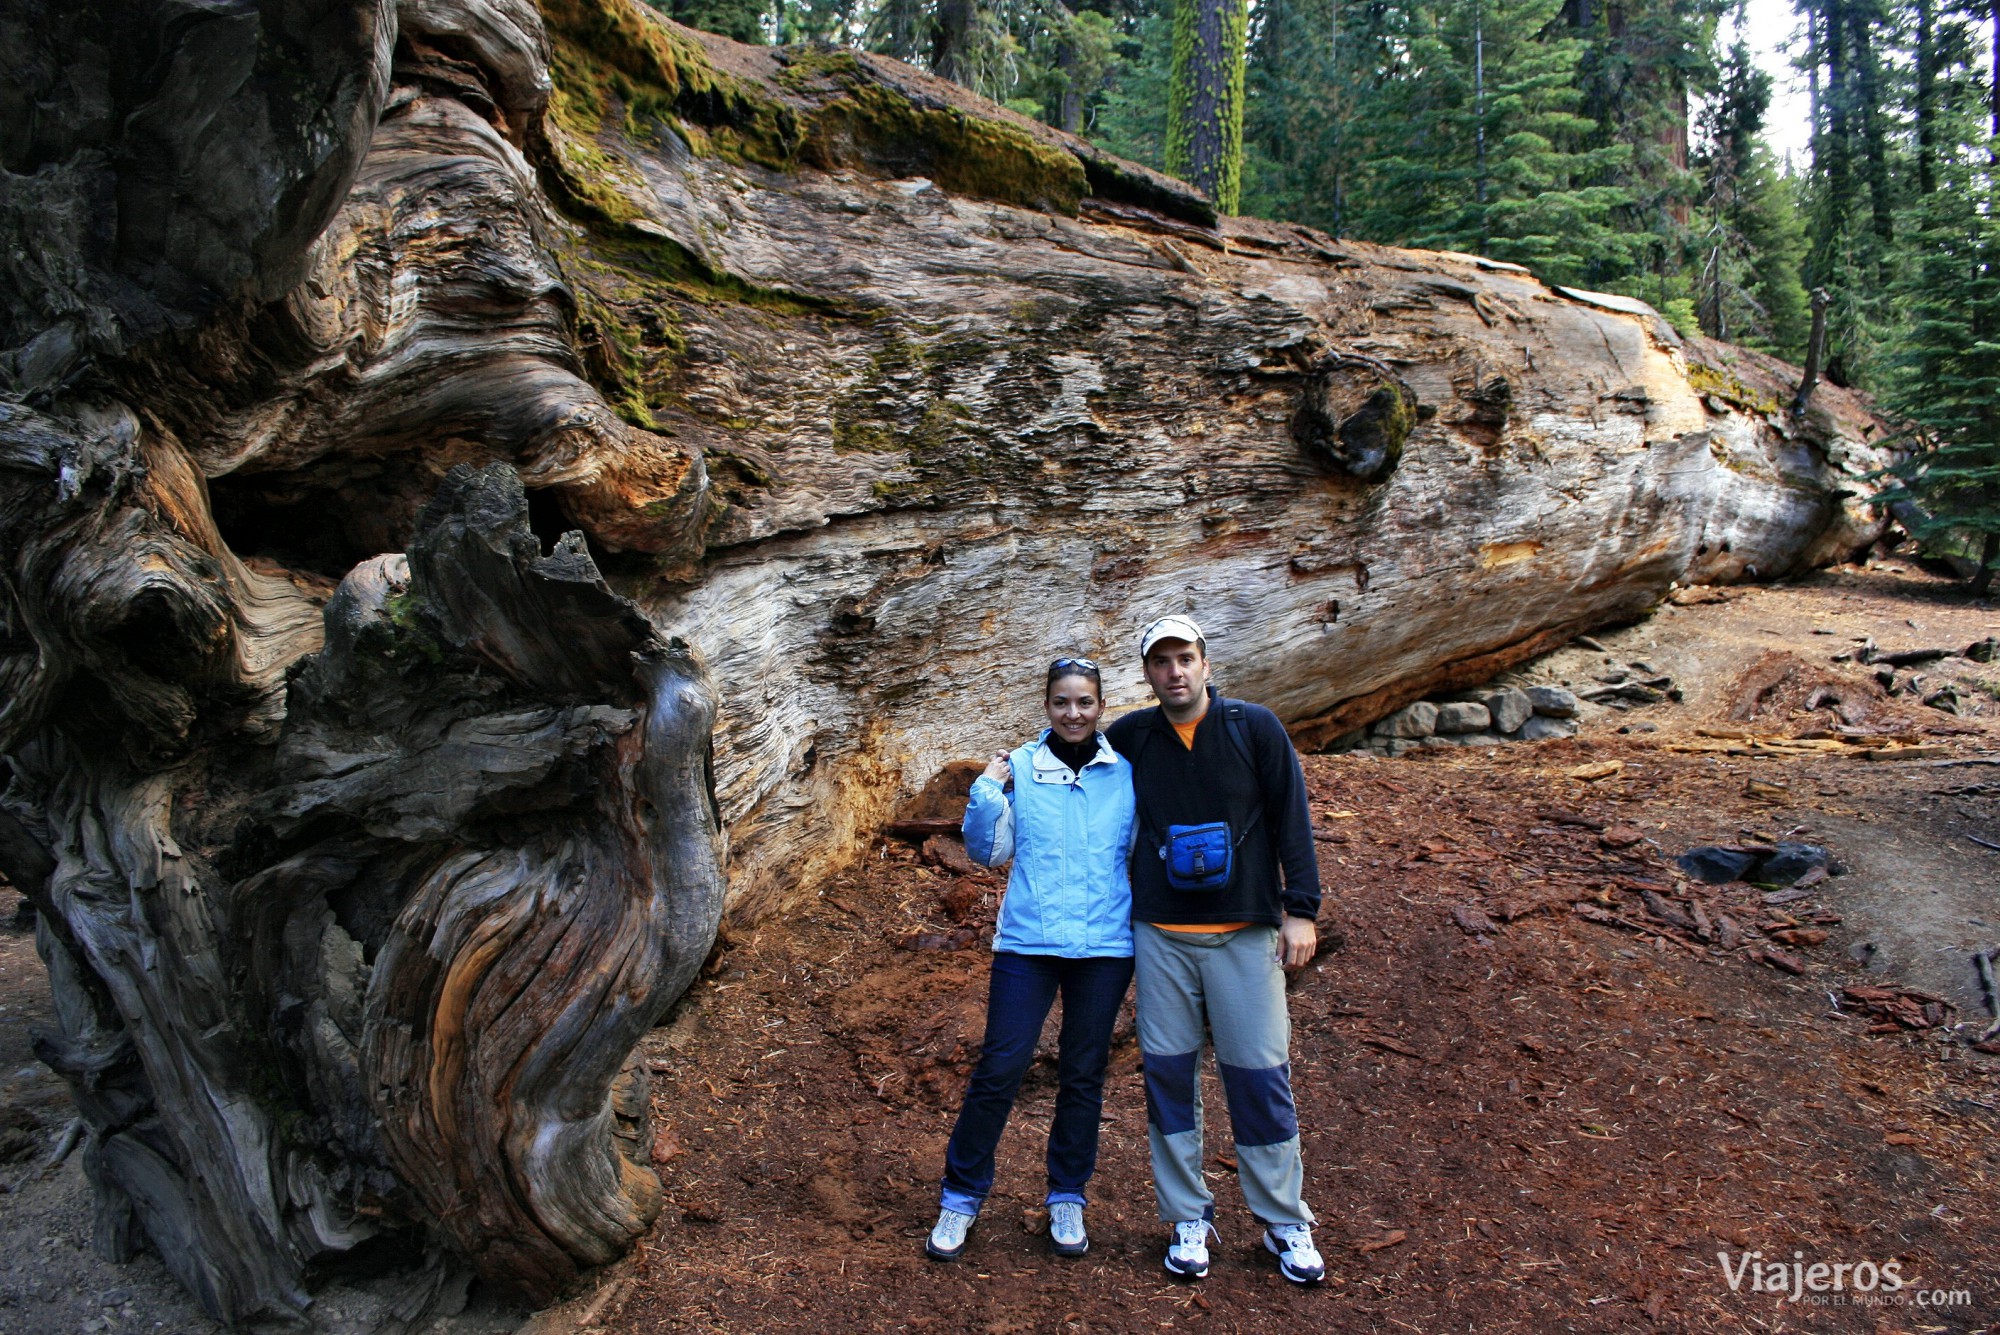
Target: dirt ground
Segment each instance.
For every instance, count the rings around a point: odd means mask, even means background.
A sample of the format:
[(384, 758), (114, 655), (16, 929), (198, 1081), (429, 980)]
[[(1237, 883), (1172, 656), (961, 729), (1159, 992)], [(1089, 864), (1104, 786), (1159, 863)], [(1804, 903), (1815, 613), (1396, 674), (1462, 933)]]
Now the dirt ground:
[[(1590, 707), (1578, 739), (1378, 757), (1307, 756), (1332, 948), (1293, 983), (1294, 1078), (1328, 1284), (1301, 1291), (1277, 1278), (1234, 1186), (1220, 1089), (1207, 1087), (1221, 1238), (1210, 1280), (1193, 1288), (1167, 1281), (1145, 1162), (1144, 1092), (1127, 1020), (1109, 1084), (1088, 1258), (1054, 1261), (1042, 1235), (1040, 1150), (1053, 1103), (1052, 1062), (1036, 1064), (1003, 1144), (998, 1188), (958, 1265), (922, 1258), (945, 1138), (978, 1040), (997, 876), (952, 870), (953, 848), (884, 839), (866, 863), (730, 947), (642, 1052), (652, 1076), (667, 1210), (640, 1250), (523, 1332), (868, 1331), (1977, 1331), (2000, 1323), (2000, 1058), (1971, 1046), (1989, 1021), (1970, 955), (2000, 944), (2000, 850), (2000, 754), (2000, 664), (1946, 658), (1875, 678), (1880, 665), (1833, 661), (1872, 636), (1881, 651), (1964, 646), (2000, 633), (2000, 614), (1892, 561), (1765, 589), (1711, 592), (1510, 675), (1582, 687), (1635, 661), (1674, 679), (1685, 699), (1621, 712)], [(72, 1189), (67, 1214), (27, 1208), (76, 1170), (40, 1168), (61, 1122), (45, 1098), (36, 1156), (0, 1165), (0, 1331), (208, 1329), (150, 1261), (119, 1269), (89, 1258), (87, 1198)], [(1689, 845), (1781, 840), (1824, 843), (1841, 872), (1779, 903), (1758, 886), (1692, 884), (1670, 864)], [(1902, 1289), (1784, 1297), (1751, 1289), (1742, 1253), (1765, 1260), (1896, 1269)], [(19, 1036), (38, 983), (18, 932), (0, 937), (0, 1053), (16, 1107), (36, 1078)], [(36, 1325), (30, 1286), (137, 1295), (138, 1321), (63, 1299)], [(1957, 714), (1921, 703), (1955, 681)]]

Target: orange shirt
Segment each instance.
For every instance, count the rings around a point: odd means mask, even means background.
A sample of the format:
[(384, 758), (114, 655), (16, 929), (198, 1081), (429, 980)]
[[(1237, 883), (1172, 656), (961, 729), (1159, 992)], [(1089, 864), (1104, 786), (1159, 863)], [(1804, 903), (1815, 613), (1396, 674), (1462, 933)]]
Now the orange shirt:
[[(1249, 926), (1247, 922), (1212, 924), (1151, 924), (1164, 931), (1195, 933), (1218, 933), (1234, 931)], [(1183, 745), (1189, 750), (1193, 749), (1195, 734), (1202, 719), (1198, 718), (1185, 724), (1168, 720)]]

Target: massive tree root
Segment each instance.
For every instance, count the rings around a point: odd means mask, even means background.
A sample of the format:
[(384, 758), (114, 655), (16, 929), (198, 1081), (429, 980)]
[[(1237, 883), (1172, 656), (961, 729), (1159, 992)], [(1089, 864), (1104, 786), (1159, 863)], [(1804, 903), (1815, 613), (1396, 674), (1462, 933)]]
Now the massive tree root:
[[(319, 1270), (351, 1252), (428, 1257), (401, 1307), (413, 1319), (456, 1270), (532, 1303), (626, 1249), (658, 1212), (643, 1079), (629, 1055), (706, 957), (722, 911), (722, 843), (709, 751), (717, 700), (698, 656), (610, 589), (563, 512), (587, 516), (608, 548), (670, 549), (701, 512), (701, 457), (623, 421), (581, 374), (573, 301), (541, 242), (553, 225), (524, 154), (549, 94), (546, 45), (531, 5), (325, 0), (261, 8), (110, 0), (101, 10), (17, 3), (0, 18), (24, 60), (0, 193), (9, 280), (0, 309), (9, 397), (0, 404), (0, 550), (6, 577), (0, 668), (0, 870), (34, 899), (61, 1025), (37, 1049), (69, 1081), (87, 1129), (82, 1160), (97, 1194), (97, 1248), (117, 1259), (149, 1244), (209, 1311), (225, 1319), (308, 1314)], [(221, 481), (236, 472), (278, 479), (294, 510)], [(441, 190), (484, 222), (469, 232), (434, 211)], [(538, 537), (524, 480), (558, 504)]]
[(426, 1238), (522, 1299), (547, 1298), (578, 1270), (618, 1256), (658, 1213), (659, 1189), (646, 1158), (644, 1081), (627, 1057), (705, 957), (721, 912), (720, 830), (711, 794), (708, 741), (716, 700), (697, 659), (609, 589), (574, 536), (544, 556), (512, 469), (459, 467), (419, 519), (410, 553), (366, 561), (339, 584), (322, 611), (308, 591), (244, 568), (203, 524), (199, 480), (174, 449), (110, 428), (87, 439), (18, 408), (0, 430), (16, 623), (36, 632), (35, 654), (12, 659), (8, 872), (35, 897), (63, 1026), (37, 1049), (70, 1082), (89, 1128), (83, 1162), (99, 1194), (98, 1247), (122, 1258), (143, 1234), (208, 1309), (226, 1317), (304, 1311), (311, 1263), (379, 1236)]

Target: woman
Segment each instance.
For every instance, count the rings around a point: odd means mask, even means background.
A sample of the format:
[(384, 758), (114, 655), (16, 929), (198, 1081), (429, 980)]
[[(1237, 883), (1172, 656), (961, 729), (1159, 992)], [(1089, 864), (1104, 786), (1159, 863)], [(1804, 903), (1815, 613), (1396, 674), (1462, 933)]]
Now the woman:
[(940, 1216), (925, 1245), (934, 1260), (955, 1261), (993, 1181), (996, 1147), (1055, 995), (1062, 996), (1058, 1095), (1046, 1153), (1051, 1248), (1058, 1257), (1081, 1257), (1089, 1248), (1083, 1217), (1086, 1187), (1095, 1165), (1102, 1097), (1113, 1025), (1133, 973), (1128, 857), (1135, 816), (1130, 764), (1110, 748), (1097, 728), (1103, 712), (1100, 671), (1087, 659), (1063, 658), (1048, 668), (1044, 704), (1050, 726), (1035, 742), (996, 757), (973, 784), (963, 827), (967, 852), (985, 866), (1014, 862), (996, 928), (985, 1038), (946, 1152)]

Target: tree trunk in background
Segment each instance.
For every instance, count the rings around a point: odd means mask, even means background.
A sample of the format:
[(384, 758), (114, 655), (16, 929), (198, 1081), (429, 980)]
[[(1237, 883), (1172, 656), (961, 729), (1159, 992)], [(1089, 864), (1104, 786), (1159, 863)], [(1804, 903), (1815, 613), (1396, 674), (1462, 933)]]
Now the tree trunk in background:
[(1827, 123), (1813, 144), (1815, 172), (1827, 183), (1813, 217), (1811, 245), (1805, 267), (1807, 284), (1824, 286), (1832, 282), (1841, 235), (1845, 228), (1852, 189), (1851, 91), (1848, 70), (1847, 35), (1838, 0), (1823, 0), (1818, 10), (1807, 17), (1816, 32), (1816, 47), (1825, 76), (1822, 109)]
[(2000, 160), (2000, 62), (2000, 37), (2000, 0), (1996, 0), (1990, 7), (1989, 18), (1991, 29), (1989, 52), (1989, 68), (1991, 81), (1989, 91), (1989, 132), (1995, 147), (1989, 157), (1989, 161)]
[[(1640, 302), (1550, 287), (1514, 265), (1337, 242), (1310, 229), (1219, 217), (1200, 193), (883, 57), (738, 45), (678, 28), (628, 0), (296, 0), (167, 23), (168, 0), (117, 0), (24, 26), (16, 82), (51, 113), (1, 141), (0, 432), (0, 868), (34, 900), (61, 1025), (38, 1052), (73, 1088), (105, 1254), (151, 1248), (218, 1318), (313, 1317), (308, 1281), (359, 1248), (406, 1261), (408, 1324), (468, 1272), (536, 1302), (630, 1246), (659, 1208), (636, 1042), (700, 968), (725, 910), (746, 923), (777, 911), (861, 853), (878, 824), (949, 761), (989, 752), (1034, 725), (1041, 665), (1056, 651), (1098, 656), (1115, 708), (1143, 699), (1132, 633), (1165, 609), (1199, 616), (1229, 689), (1274, 707), (1307, 746), (1655, 604), (1672, 582), (1772, 576), (1848, 554), (1880, 531), (1862, 509), (1881, 429), (1855, 397), (1826, 385), (1796, 425), (1775, 408), (1797, 373), (1761, 355), (1678, 337)], [(1212, 12), (1216, 56), (1241, 62), (1242, 6)]]
[(1872, 226), (1878, 240), (1883, 243), (1882, 264), (1888, 264), (1887, 246), (1894, 240), (1894, 202), (1891, 191), (1886, 134), (1881, 106), (1879, 64), (1868, 14), (1857, 8), (1847, 14), (1853, 49), (1855, 92), (1861, 124), (1863, 149), (1869, 188)]
[(922, 37), (929, 26), (927, 8), (921, 0), (884, 0), (876, 9), (870, 24), (869, 35), (873, 47), (903, 61), (917, 60), (923, 46)]
[(974, 0), (937, 0), (932, 38), (931, 70), (940, 77), (962, 85), (968, 84), (972, 73), (969, 61), (969, 44), (976, 15)]
[(1918, 0), (1914, 6), (1913, 62), (1914, 66), (1914, 115), (1917, 143), (1917, 174), (1919, 194), (1926, 197), (1936, 189), (1937, 157), (1937, 99), (1936, 88), (1939, 59), (1937, 48), (1935, 0)]
[(1239, 207), (1243, 151), (1244, 88), (1247, 34), (1247, 0), (1175, 0), (1166, 151), (1168, 171), (1184, 177), (1214, 200), (1218, 210), (1232, 213)]
[(1078, 55), (1073, 41), (1066, 37), (1057, 48), (1055, 66), (1063, 81), (1055, 122), (1058, 128), (1069, 134), (1081, 132), (1086, 94), (1077, 84)]

